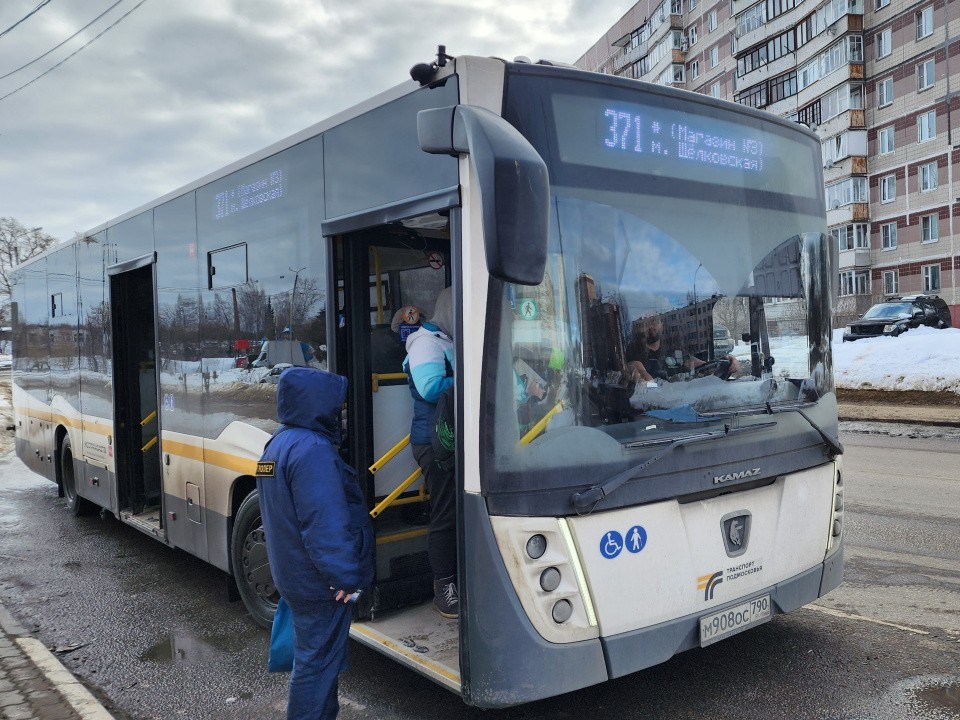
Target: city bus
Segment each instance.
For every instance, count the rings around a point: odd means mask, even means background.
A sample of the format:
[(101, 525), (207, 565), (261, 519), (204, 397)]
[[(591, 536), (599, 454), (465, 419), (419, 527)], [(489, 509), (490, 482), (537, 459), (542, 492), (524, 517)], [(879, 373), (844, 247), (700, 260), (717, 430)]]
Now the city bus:
[[(762, 112), (688, 92), (543, 62), (448, 55), (442, 50), (397, 87), (56, 247), (17, 269), (13, 323), (16, 451), (28, 467), (55, 482), (72, 513), (100, 512), (221, 569), (255, 621), (269, 627), (278, 596), (271, 579), (255, 484), (256, 462), (276, 425), (276, 381), (287, 366), (317, 367), (348, 378), (342, 453), (359, 473), (376, 532), (376, 580), (357, 605), (350, 636), (484, 708), (521, 704), (621, 677), (770, 621), (824, 595), (842, 582), (843, 486), (831, 349), (832, 265), (818, 139), (808, 129)], [(430, 498), (407, 445), (412, 409), (402, 339), (390, 324), (398, 309), (413, 306), (429, 318), (438, 292), (453, 287), (459, 621), (435, 614), (426, 545)], [(714, 345), (714, 329), (729, 329), (734, 347)]]

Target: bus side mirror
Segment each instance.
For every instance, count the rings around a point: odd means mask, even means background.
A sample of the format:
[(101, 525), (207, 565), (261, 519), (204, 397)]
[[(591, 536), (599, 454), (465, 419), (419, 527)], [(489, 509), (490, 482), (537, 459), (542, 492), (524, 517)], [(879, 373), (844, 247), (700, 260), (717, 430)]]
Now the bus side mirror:
[(482, 217), (488, 273), (499, 280), (525, 285), (539, 285), (543, 279), (546, 261), (549, 217), (549, 181), (546, 165), (538, 153), (518, 131), (501, 117), (485, 109), (464, 105), (419, 111), (417, 121), (421, 149), (432, 154), (470, 154), (483, 202)]

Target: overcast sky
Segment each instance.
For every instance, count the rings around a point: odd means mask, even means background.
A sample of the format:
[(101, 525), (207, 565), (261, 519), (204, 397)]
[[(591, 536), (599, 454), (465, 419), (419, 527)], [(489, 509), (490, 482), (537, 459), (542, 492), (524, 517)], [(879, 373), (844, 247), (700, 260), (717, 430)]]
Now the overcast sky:
[[(575, 61), (630, 8), (631, 0), (274, 0), (25, 0), (23, 0), (1, 0), (0, 33), (40, 7), (34, 14), (0, 37), (0, 76), (0, 96), (7, 95), (57, 64), (130, 11), (130, 15), (50, 73), (0, 101), (0, 216), (10, 216), (65, 240), (188, 183), (390, 87), (409, 80), (408, 69), (417, 62), (431, 62), (438, 44), (446, 44), (447, 53)], [(9, 74), (65, 40), (116, 4), (83, 33), (29, 67)]]

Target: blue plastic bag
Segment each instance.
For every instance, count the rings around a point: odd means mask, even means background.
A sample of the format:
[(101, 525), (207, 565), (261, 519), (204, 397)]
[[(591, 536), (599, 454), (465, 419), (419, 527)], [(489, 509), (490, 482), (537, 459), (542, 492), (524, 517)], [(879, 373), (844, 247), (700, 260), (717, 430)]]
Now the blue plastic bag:
[(292, 612), (285, 600), (281, 597), (278, 603), (272, 626), (268, 665), (268, 672), (289, 672), (293, 669), (294, 653), (294, 628)]

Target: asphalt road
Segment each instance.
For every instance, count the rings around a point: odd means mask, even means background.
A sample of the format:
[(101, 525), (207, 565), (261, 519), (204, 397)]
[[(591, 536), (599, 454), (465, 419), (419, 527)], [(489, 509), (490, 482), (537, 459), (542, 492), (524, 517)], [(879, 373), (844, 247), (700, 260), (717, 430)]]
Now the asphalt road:
[[(351, 667), (341, 680), (341, 718), (427, 719), (612, 718), (684, 718), (871, 720), (960, 720), (960, 482), (955, 471), (960, 447), (955, 437), (918, 437), (931, 431), (886, 427), (898, 437), (845, 432), (846, 564), (845, 584), (815, 604), (703, 650), (692, 650), (648, 671), (554, 699), (502, 711), (481, 711), (464, 706), (459, 698), (363, 647), (351, 645)], [(118, 718), (246, 719), (283, 717), (287, 676), (265, 673), (267, 637), (246, 615), (241, 604), (227, 602), (223, 574), (188, 555), (170, 549), (111, 519), (75, 518), (67, 513), (54, 485), (31, 474), (13, 456), (0, 458), (0, 601), (102, 699)], [(935, 435), (960, 435), (956, 430), (940, 430)]]

